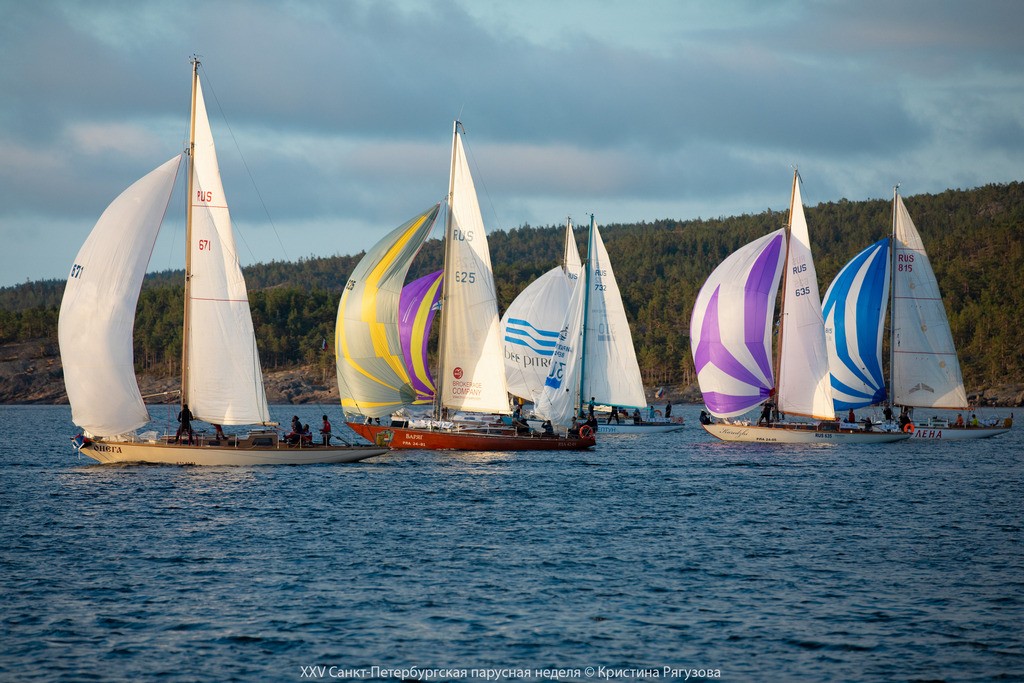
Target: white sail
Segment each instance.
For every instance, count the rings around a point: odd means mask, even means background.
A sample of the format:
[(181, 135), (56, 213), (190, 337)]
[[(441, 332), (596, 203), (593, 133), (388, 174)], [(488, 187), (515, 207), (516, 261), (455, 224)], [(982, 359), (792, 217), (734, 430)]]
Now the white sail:
[(450, 409), (509, 414), (509, 409), (496, 295), (487, 238), (471, 174), (456, 123), (454, 131), (449, 206), (449, 223), (447, 227), (443, 301), (441, 310), (442, 328), (441, 376), (436, 379), (440, 386), (441, 405)]
[(570, 425), (573, 413), (592, 398), (598, 404), (622, 407), (639, 407), (646, 404), (641, 377), (621, 296), (603, 240), (592, 215), (589, 234), (588, 257), (581, 280), (574, 289), (573, 296), (565, 316), (544, 389), (537, 403), (535, 412), (561, 426)]
[(808, 228), (803, 208), (798, 176), (794, 180), (791, 221), (781, 325), (781, 349), (777, 390), (778, 409), (781, 413), (831, 420), (835, 417), (823, 318), (816, 273), (810, 248)]
[(725, 259), (709, 276), (696, 298), (690, 324), (691, 349), (698, 380), (706, 406), (713, 415), (720, 418), (736, 417), (750, 410), (770, 397), (775, 386), (771, 362), (771, 331), (776, 298), (785, 256), (785, 231), (780, 229), (743, 246)]
[(563, 428), (569, 427), (580, 405), (580, 374), (583, 356), (584, 313), (587, 288), (582, 280), (574, 287), (570, 301), (565, 313), (557, 344), (551, 359), (551, 365), (542, 390), (535, 403), (535, 414), (550, 421), (556, 426)]
[(133, 352), (133, 331), (136, 306), (142, 282), (170, 197), (181, 158), (179, 154), (127, 188), (103, 213), (76, 257), (65, 288), (59, 316), (58, 335), (65, 383), (74, 422), (93, 436), (112, 436), (131, 431), (150, 421), (134, 375)]
[(892, 281), (893, 294), (892, 347), (892, 389), (894, 404), (915, 407), (962, 409), (967, 408), (967, 400), (957, 356), (939, 288), (919, 234), (900, 197), (897, 193), (894, 198), (894, 229)]
[(582, 271), (582, 264), (575, 238), (572, 225), (571, 220), (567, 220), (565, 240), (563, 264), (565, 275), (571, 282), (575, 283), (579, 278)]
[(189, 203), (192, 214), (191, 267), (191, 317), (188, 333), (189, 357), (186, 401), (196, 418), (213, 423), (234, 425), (241, 424), (265, 423), (270, 421), (245, 283), (238, 260), (228, 207), (221, 180), (214, 143), (200, 85), (197, 79), (193, 163), (193, 188)]
[(586, 283), (589, 288), (587, 303), (582, 392), (581, 400), (588, 401), (592, 396), (599, 404), (622, 407), (638, 408), (646, 405), (642, 380), (620, 292), (604, 243), (592, 215), (588, 251)]
[(573, 289), (579, 279), (582, 267), (570, 220), (566, 227), (563, 263), (545, 273), (525, 288), (507, 308), (501, 320), (501, 329), (504, 347), (504, 362), (509, 393), (536, 403), (543, 389)]
[(504, 348), (504, 361), (508, 390), (511, 394), (536, 402), (545, 382), (574, 285), (568, 278), (561, 265), (545, 273), (525, 288), (509, 306), (502, 318), (501, 325)]

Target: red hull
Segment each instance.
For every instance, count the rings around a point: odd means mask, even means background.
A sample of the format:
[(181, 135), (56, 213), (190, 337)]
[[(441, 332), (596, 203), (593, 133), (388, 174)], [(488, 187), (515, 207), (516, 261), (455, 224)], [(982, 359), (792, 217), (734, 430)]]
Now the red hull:
[(519, 435), (496, 433), (478, 433), (466, 431), (451, 431), (393, 427), (371, 424), (348, 422), (348, 426), (365, 439), (372, 443), (396, 449), (495, 451), (556, 450), (583, 450), (594, 446), (596, 441), (593, 436), (582, 438), (549, 437), (530, 435)]

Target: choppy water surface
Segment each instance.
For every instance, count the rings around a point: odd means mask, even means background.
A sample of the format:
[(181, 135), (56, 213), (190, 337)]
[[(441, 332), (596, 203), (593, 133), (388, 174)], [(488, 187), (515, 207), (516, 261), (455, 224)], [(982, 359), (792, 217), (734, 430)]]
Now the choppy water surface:
[[(681, 433), (647, 437), (606, 437), (593, 452), (496, 454), (401, 452), (353, 465), (239, 468), (98, 466), (73, 454), (67, 439), (74, 433), (67, 407), (0, 407), (0, 427), (7, 446), (0, 452), (0, 678), (7, 680), (330, 680), (329, 670), (387, 669), (595, 669), (566, 679), (598, 680), (602, 671), (676, 668), (718, 671), (721, 680), (1003, 680), (1024, 678), (1024, 536), (1022, 532), (1022, 428), (988, 441), (804, 448), (722, 444), (702, 434), (693, 408), (682, 408), (690, 423)], [(273, 411), (285, 424), (293, 412), (314, 425), (322, 409), (280, 406)]]

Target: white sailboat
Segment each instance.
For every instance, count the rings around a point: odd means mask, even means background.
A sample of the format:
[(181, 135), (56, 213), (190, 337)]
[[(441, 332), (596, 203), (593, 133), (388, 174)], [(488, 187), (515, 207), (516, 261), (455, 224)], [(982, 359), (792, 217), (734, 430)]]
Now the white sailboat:
[[(591, 215), (586, 263), (566, 310), (543, 388), (535, 403), (535, 415), (564, 427), (571, 424), (574, 416), (581, 416), (589, 403), (629, 409), (646, 409), (646, 399), (627, 318), (610, 260), (593, 215)], [(683, 424), (667, 421), (632, 424), (628, 422), (611, 424), (598, 422), (598, 433), (658, 433), (683, 429)]]
[[(139, 462), (208, 465), (296, 464), (356, 461), (386, 452), (385, 448), (356, 446), (315, 446), (300, 442), (293, 447), (281, 441), (269, 415), (245, 284), (237, 258), (233, 233), (198, 74), (199, 61), (192, 59), (192, 106), (189, 151), (168, 161), (128, 188), (105, 210), (76, 257), (63, 296), (58, 327), (60, 349), (73, 422), (84, 429), (76, 440), (80, 452), (100, 462)], [(132, 336), (139, 291), (170, 197), (182, 157), (189, 155), (186, 267), (181, 397), (195, 418), (217, 425), (261, 425), (247, 434), (217, 439), (200, 436), (178, 444), (170, 437), (135, 433), (150, 420), (134, 374)]]
[(397, 230), (368, 252), (354, 272), (339, 305), (337, 336), (339, 385), (351, 428), (369, 441), (394, 448), (493, 451), (522, 450), (578, 450), (594, 446), (594, 437), (520, 434), (503, 423), (453, 421), (454, 414), (510, 415), (494, 280), (486, 233), (460, 133), (460, 122), (454, 124), (441, 297), (438, 363), (433, 419), (416, 421), (391, 420), (389, 425), (376, 422), (403, 405), (413, 405), (417, 393), (410, 382), (408, 358), (403, 361), (398, 328), (397, 303), (403, 278), (430, 225), (422, 232)]
[[(898, 185), (894, 190), (891, 238), (883, 239), (858, 254), (841, 270), (826, 293), (825, 302), (832, 385), (836, 391), (836, 410), (846, 410), (882, 404), (890, 395), (892, 404), (913, 409), (942, 409), (967, 411), (969, 407), (956, 351), (939, 288), (922, 240), (898, 192)], [(968, 419), (962, 427), (946, 418), (936, 416), (903, 424), (916, 440), (956, 440), (985, 438), (1007, 432), (1010, 426), (1000, 424), (972, 427)], [(887, 392), (882, 365), (882, 346), (887, 302), (891, 299), (889, 379)]]
[[(732, 254), (715, 269), (698, 294), (691, 319), (691, 348), (699, 382), (708, 411), (721, 421), (702, 425), (710, 434), (727, 441), (783, 443), (851, 443), (892, 441), (908, 438), (897, 432), (870, 431), (841, 426), (834, 413), (821, 304), (799, 185), (799, 174), (794, 174), (788, 227), (757, 239)], [(766, 403), (787, 417), (809, 417), (809, 421), (777, 420), (768, 415), (758, 422), (734, 419)], [(773, 369), (771, 340), (773, 312), (780, 279), (784, 281), (779, 323), (779, 349)]]

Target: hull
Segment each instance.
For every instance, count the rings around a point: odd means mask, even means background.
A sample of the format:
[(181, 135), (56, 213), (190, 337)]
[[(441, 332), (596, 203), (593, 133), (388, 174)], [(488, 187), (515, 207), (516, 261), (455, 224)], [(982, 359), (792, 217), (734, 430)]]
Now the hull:
[(684, 424), (667, 422), (659, 423), (646, 423), (638, 424), (628, 423), (624, 421), (620, 424), (612, 423), (613, 424), (599, 423), (597, 433), (601, 435), (610, 434), (656, 434), (672, 432), (684, 429)]
[(551, 450), (582, 450), (593, 447), (596, 442), (594, 437), (563, 437), (528, 435), (516, 435), (511, 433), (398, 427), (348, 422), (348, 427), (373, 444), (384, 445), (394, 449), (500, 451)]
[(910, 438), (909, 434), (894, 432), (816, 429), (813, 424), (806, 427), (784, 426), (763, 426), (717, 423), (703, 426), (708, 433), (724, 441), (760, 443), (809, 444), (845, 443), (879, 443), (899, 441)]
[(261, 465), (346, 463), (358, 461), (386, 453), (387, 447), (369, 446), (333, 446), (307, 445), (300, 447), (277, 443), (263, 446), (249, 444), (231, 445), (191, 445), (156, 442), (120, 442), (96, 440), (85, 443), (79, 449), (81, 453), (101, 463), (145, 463), (187, 465)]
[(975, 428), (939, 427), (930, 427), (922, 426), (916, 428), (910, 438), (914, 440), (935, 440), (952, 441), (987, 438), (1008, 432), (1010, 428), (1000, 427), (979, 427)]

